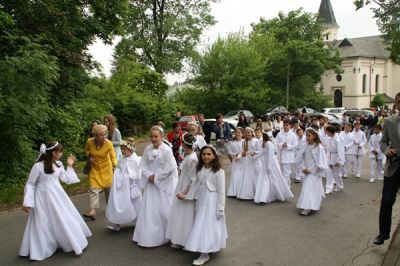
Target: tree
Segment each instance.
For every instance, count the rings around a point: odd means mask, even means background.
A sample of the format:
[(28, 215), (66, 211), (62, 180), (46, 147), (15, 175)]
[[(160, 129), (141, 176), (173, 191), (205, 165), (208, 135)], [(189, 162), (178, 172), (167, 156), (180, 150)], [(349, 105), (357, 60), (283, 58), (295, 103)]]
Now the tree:
[(290, 99), (289, 104), (291, 108), (295, 107), (296, 99), (303, 98), (311, 92), (315, 92), (315, 87), (321, 79), (322, 74), (327, 70), (334, 70), (339, 73), (340, 71), (340, 60), (338, 52), (334, 50), (326, 48), (322, 38), (322, 26), (318, 20), (317, 15), (304, 12), (300, 8), (287, 14), (280, 12), (277, 17), (270, 20), (260, 19), (260, 22), (252, 25), (253, 29), (250, 36), (250, 40), (263, 56), (265, 61), (265, 68), (264, 81), (273, 89), (274, 93), (271, 100), (277, 105), (285, 105), (285, 98), (281, 96), (286, 94), (287, 82), (289, 79), (290, 91), (289, 90)]
[[(114, 34), (118, 33), (121, 20), (126, 10), (127, 0), (116, 1), (108, 0), (90, 0), (86, 1), (76, 0), (61, 0), (57, 1), (51, 0), (32, 1), (14, 0), (3, 0), (0, 5), (0, 10), (12, 17), (14, 26), (20, 36), (25, 36), (33, 40), (46, 49), (48, 54), (56, 57), (59, 67), (58, 79), (51, 89), (50, 95), (52, 103), (59, 104), (66, 104), (75, 97), (82, 96), (82, 91), (89, 78), (86, 73), (96, 66), (87, 51), (89, 46), (97, 37), (108, 43), (112, 41)], [(1, 45), (0, 52), (6, 54), (15, 50), (15, 42), (7, 46)], [(0, 33), (0, 39), (5, 38), (8, 30)]]
[(390, 54), (390, 58), (394, 63), (400, 64), (400, 2), (397, 0), (353, 0), (357, 10), (372, 3), (376, 4), (376, 7), (371, 8), (374, 13), (374, 17), (377, 18), (377, 24), (380, 31), (382, 32), (384, 41)]
[(383, 95), (381, 94), (376, 94), (371, 102), (371, 107), (383, 107), (385, 105), (385, 101)]
[(209, 89), (217, 89), (226, 88), (230, 89), (241, 88), (249, 88), (256, 89), (260, 88), (264, 69), (263, 60), (260, 54), (250, 45), (247, 37), (242, 32), (229, 34), (225, 39), (220, 37), (207, 49), (205, 53), (196, 60), (194, 70), (197, 77), (195, 80)]
[(219, 1), (217, 0), (145, 0), (141, 1), (129, 1), (128, 15), (124, 21), (124, 35), (121, 44), (130, 48), (131, 53), (137, 56), (139, 62), (151, 67), (157, 72), (161, 74), (179, 72), (182, 68), (182, 61), (191, 57), (194, 52), (194, 47), (198, 44), (202, 31), (209, 26), (215, 24), (215, 20), (210, 13), (210, 3)]

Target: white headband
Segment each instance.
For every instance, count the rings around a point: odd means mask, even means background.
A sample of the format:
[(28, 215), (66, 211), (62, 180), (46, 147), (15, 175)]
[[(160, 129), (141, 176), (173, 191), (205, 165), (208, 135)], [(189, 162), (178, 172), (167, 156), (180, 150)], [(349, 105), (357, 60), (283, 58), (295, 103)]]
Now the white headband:
[(154, 129), (159, 130), (163, 135), (164, 131), (163, 128), (157, 125), (153, 126), (150, 130), (151, 131)]
[(45, 154), (47, 150), (48, 151), (51, 150), (58, 146), (59, 142), (58, 144), (58, 140), (53, 146), (47, 148), (45, 144), (41, 144), (40, 149), (40, 154)]
[(252, 131), (253, 135), (255, 133), (253, 128), (249, 127), (246, 127), (245, 130), (248, 130)]
[(308, 127), (306, 130), (306, 131), (311, 130), (317, 134), (318, 136), (318, 131), (311, 127)]
[(121, 141), (120, 144), (120, 146), (124, 146), (126, 147), (133, 152), (137, 149), (136, 148), (134, 144), (131, 144), (126, 141)]
[(214, 151), (217, 155), (217, 151), (213, 145), (209, 144), (205, 145), (204, 145), (202, 149), (202, 150), (207, 147), (213, 149), (211, 150), (215, 150)]
[(185, 141), (185, 135), (189, 134), (191, 134), (187, 132), (183, 134), (182, 139), (183, 143), (184, 143), (189, 146), (193, 146), (194, 142), (190, 143), (192, 142), (189, 142)]

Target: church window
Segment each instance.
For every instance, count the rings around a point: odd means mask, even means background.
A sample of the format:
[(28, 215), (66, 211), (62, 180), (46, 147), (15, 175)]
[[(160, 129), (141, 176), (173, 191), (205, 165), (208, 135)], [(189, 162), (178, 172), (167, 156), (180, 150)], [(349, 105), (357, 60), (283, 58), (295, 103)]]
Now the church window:
[(375, 93), (378, 93), (379, 91), (379, 75), (376, 75), (375, 84)]
[(362, 93), (366, 94), (364, 93), (366, 93), (366, 89), (367, 83), (366, 85), (367, 81), (367, 76), (365, 73), (362, 78)]

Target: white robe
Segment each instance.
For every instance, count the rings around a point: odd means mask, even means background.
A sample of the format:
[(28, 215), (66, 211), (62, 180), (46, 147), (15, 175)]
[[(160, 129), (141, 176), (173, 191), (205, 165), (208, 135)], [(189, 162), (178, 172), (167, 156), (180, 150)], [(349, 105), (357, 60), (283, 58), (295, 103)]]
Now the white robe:
[[(225, 217), (217, 219), (216, 214), (217, 210), (222, 211), (224, 210), (225, 192), (225, 175), (224, 170), (220, 169), (218, 172), (214, 173), (210, 169), (202, 168), (198, 174), (197, 181), (193, 184), (192, 189), (189, 193), (193, 196), (196, 201), (195, 206), (195, 217), (192, 229), (185, 246), (185, 249), (195, 252), (200, 252), (204, 253), (217, 252), (221, 249), (226, 247), (226, 239), (228, 238)], [(215, 191), (211, 191), (208, 186), (208, 182), (217, 184)], [(217, 182), (210, 181), (212, 180)]]
[(169, 239), (173, 244), (177, 244), (183, 246), (185, 245), (191, 231), (193, 225), (195, 213), (194, 200), (181, 200), (176, 197), (178, 193), (186, 192), (190, 188), (191, 184), (195, 182), (197, 178), (196, 172), (196, 168), (198, 161), (197, 153), (193, 152), (191, 154), (186, 156), (180, 165), (180, 172), (177, 185), (175, 191), (175, 195), (172, 205), (169, 219), (168, 224), (166, 231), (166, 239)]
[[(140, 246), (147, 247), (161, 246), (169, 241), (165, 237), (166, 228), (168, 223), (174, 192), (174, 180), (177, 174), (177, 166), (171, 149), (164, 142), (157, 149), (151, 144), (146, 147), (140, 163), (140, 169), (142, 172), (142, 178), (139, 185), (144, 189), (141, 210), (137, 219), (133, 240)], [(155, 175), (154, 182), (149, 182), (148, 179), (151, 175)]]
[(118, 164), (114, 172), (112, 185), (108, 202), (106, 209), (106, 217), (111, 223), (118, 224), (124, 224), (132, 222), (136, 219), (139, 213), (142, 199), (142, 194), (138, 183), (141, 176), (139, 171), (140, 157), (134, 153), (129, 157), (122, 157), (118, 162)]
[[(250, 155), (250, 153), (257, 153), (261, 151), (260, 141), (253, 138), (252, 140), (248, 141), (248, 150), (246, 156), (238, 155), (243, 164), (243, 177), (239, 180), (237, 194), (237, 198), (250, 200), (254, 199), (255, 192), (255, 188), (258, 178), (258, 172), (261, 166), (260, 160), (255, 156)], [(242, 144), (245, 145), (246, 141), (245, 139)], [(242, 147), (242, 151), (244, 150)]]
[(203, 136), (201, 135), (196, 135), (196, 140), (194, 144), (193, 145), (193, 149), (194, 151), (201, 150), (202, 147), (206, 145), (207, 145), (207, 144)]
[(261, 163), (261, 173), (258, 178), (258, 182), (257, 182), (254, 201), (257, 203), (261, 202), (266, 203), (271, 202), (276, 200), (285, 201), (286, 199), (293, 198), (293, 195), (290, 189), (288, 184), (282, 174), (278, 160), (275, 154), (275, 147), (272, 142), (268, 141), (258, 156), (260, 157)]
[(241, 182), (241, 180), (243, 177), (243, 159), (242, 161), (240, 157), (241, 157), (240, 153), (242, 152), (243, 144), (243, 140), (239, 140), (241, 141), (233, 141), (229, 142), (228, 147), (228, 154), (233, 157), (231, 167), (231, 175), (230, 182), (227, 193), (227, 196), (234, 197), (236, 197), (238, 192), (238, 186)]
[(304, 148), (299, 154), (298, 159), (303, 169), (307, 168), (311, 172), (306, 175), (302, 172), (302, 188), (300, 196), (297, 204), (297, 208), (311, 210), (319, 210), (322, 200), (325, 196), (322, 181), (322, 177), (324, 173), (328, 168), (328, 162), (327, 158), (326, 153), (322, 145), (316, 145), (318, 146), (307, 144)]
[(62, 187), (59, 181), (60, 180), (67, 184), (71, 184), (80, 182), (72, 167), (68, 167), (66, 172), (61, 162), (56, 162), (60, 167), (54, 166), (54, 173), (48, 175), (44, 171), (44, 162), (39, 162), (34, 164), (29, 175), (25, 188), (25, 192), (23, 206), (31, 208), (25, 230), (19, 254), (21, 256), (29, 256), (31, 260), (43, 260), (49, 257), (60, 247), (66, 252), (74, 251), (76, 255), (81, 254), (88, 244), (86, 237), (91, 236), (91, 232), (68, 196)]
[[(278, 159), (281, 164), (292, 164), (296, 162), (295, 155), (295, 151), (297, 147), (298, 143), (297, 141), (297, 137), (293, 132), (289, 130), (288, 132), (283, 131), (279, 132), (275, 139), (275, 145), (277, 146), (278, 154)], [(287, 146), (288, 147), (284, 148), (283, 149), (282, 145), (286, 142)]]

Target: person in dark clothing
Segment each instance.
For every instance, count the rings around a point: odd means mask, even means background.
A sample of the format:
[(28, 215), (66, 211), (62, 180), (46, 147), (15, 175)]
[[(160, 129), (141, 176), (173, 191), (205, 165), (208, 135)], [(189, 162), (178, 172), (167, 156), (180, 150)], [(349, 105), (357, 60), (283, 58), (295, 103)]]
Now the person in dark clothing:
[(238, 119), (239, 121), (237, 125), (239, 127), (245, 128), (249, 126), (249, 124), (245, 115), (243, 114), (245, 113), (239, 113), (239, 117)]
[(205, 123), (205, 118), (203, 114), (199, 114), (198, 116), (198, 120), (204, 134), (204, 137), (207, 144), (210, 144), (210, 141), (212, 129), (210, 125), (211, 124)]

